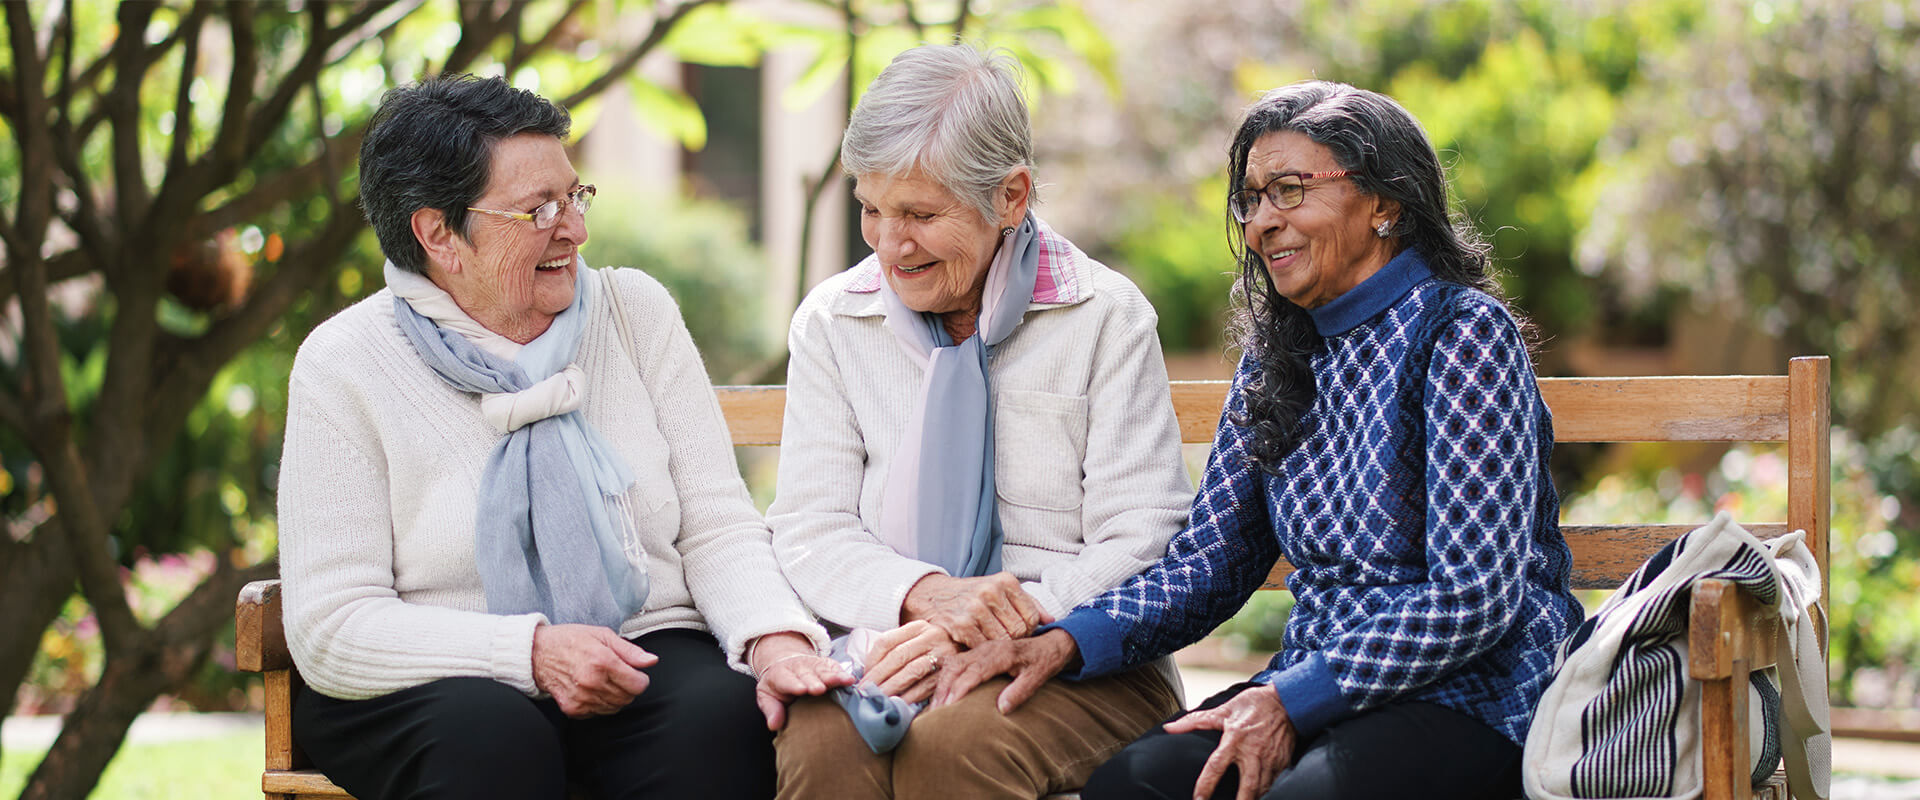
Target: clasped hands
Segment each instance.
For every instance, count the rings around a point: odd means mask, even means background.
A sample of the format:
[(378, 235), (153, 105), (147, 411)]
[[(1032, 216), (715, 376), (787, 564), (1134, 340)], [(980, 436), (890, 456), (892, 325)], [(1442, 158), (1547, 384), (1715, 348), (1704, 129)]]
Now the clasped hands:
[(958, 578), (935, 573), (923, 577), (910, 588), (901, 606), (901, 625), (877, 637), (865, 656), (866, 670), (863, 680), (888, 694), (916, 704), (933, 698), (943, 664), (963, 650), (990, 641), (1025, 637), (1038, 625), (1052, 620), (1012, 574), (1004, 572), (989, 576)]
[[(866, 679), (888, 693), (917, 703), (932, 697), (941, 659), (979, 642), (1027, 635), (1040, 623), (1050, 620), (1010, 573), (974, 578), (929, 575), (911, 588), (901, 610), (905, 624), (879, 637), (869, 654)], [(535, 686), (553, 697), (562, 712), (573, 719), (619, 712), (646, 690), (651, 680), (643, 670), (658, 664), (658, 657), (605, 627), (575, 624), (541, 624), (535, 628), (532, 659)], [(833, 688), (853, 684), (853, 678), (840, 663), (818, 654), (809, 640), (796, 633), (778, 633), (760, 637), (749, 650), (749, 666), (758, 677), (756, 700), (772, 731), (784, 726), (786, 704), (799, 697), (823, 694)]]

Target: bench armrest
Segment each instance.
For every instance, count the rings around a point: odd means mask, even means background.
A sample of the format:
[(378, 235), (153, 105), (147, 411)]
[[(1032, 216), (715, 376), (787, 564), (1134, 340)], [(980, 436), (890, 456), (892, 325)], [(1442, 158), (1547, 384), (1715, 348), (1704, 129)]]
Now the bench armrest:
[(256, 673), (290, 669), (293, 664), (287, 644), (282, 619), (279, 580), (262, 580), (246, 584), (239, 592), (236, 607), (236, 667), (243, 671)]

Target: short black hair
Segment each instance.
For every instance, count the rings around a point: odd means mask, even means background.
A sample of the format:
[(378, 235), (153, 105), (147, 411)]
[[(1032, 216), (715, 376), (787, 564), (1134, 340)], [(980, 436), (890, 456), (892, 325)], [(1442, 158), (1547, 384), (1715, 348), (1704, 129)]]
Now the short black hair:
[(369, 124), (360, 149), (360, 198), (362, 210), (377, 236), (384, 256), (400, 268), (424, 275), (427, 257), (411, 228), (412, 213), (425, 207), (441, 210), (449, 227), (465, 238), (470, 207), (485, 190), (490, 180), (491, 155), (497, 141), (524, 133), (541, 133), (565, 140), (572, 124), (568, 112), (532, 92), (515, 88), (499, 77), (481, 78), (468, 74), (443, 74), (387, 91)]

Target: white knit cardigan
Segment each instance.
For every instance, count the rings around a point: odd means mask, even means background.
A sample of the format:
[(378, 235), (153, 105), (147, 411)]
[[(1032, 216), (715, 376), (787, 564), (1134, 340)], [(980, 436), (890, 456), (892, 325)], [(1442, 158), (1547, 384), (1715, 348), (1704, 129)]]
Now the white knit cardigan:
[[(280, 559), (288, 646), (305, 680), (323, 694), (344, 699), (370, 698), (447, 677), (486, 677), (536, 695), (531, 668), (532, 634), (543, 616), (488, 614), (473, 547), (477, 486), (499, 435), (482, 417), (478, 395), (452, 389), (419, 358), (394, 324), (391, 292), (384, 289), (319, 326), (301, 346), (292, 371), (285, 448), (279, 486)], [(825, 630), (812, 620), (781, 576), (769, 545), (769, 533), (739, 475), (726, 426), (702, 362), (673, 300), (659, 283), (639, 271), (621, 269), (611, 275), (634, 338), (623, 348), (610, 304), (595, 304), (576, 361), (588, 377), (583, 414), (622, 454), (638, 479), (629, 496), (647, 556), (651, 590), (644, 609), (620, 627), (627, 637), (667, 628), (711, 630), (737, 670), (744, 644), (762, 634), (794, 630), (825, 646)]]
[[(1054, 617), (1125, 580), (1162, 556), (1171, 537), (1184, 525), (1194, 490), (1180, 455), (1180, 441), (1153, 309), (1132, 282), (1074, 249), (1064, 268), (1077, 273), (1059, 282), (1081, 287), (1073, 303), (1030, 304), (1025, 319), (990, 356), (989, 375), (995, 411), (995, 474), (999, 515), (1005, 532), (1003, 564)], [(881, 295), (848, 291), (848, 286), (874, 280), (872, 259), (817, 285), (797, 311), (790, 329), (791, 356), (776, 499), (767, 514), (780, 564), (800, 596), (817, 615), (839, 626), (889, 629), (899, 624), (902, 602), (914, 582), (941, 569), (897, 554), (876, 536), (879, 508), (893, 455), (921, 385), (923, 371), (885, 327)]]

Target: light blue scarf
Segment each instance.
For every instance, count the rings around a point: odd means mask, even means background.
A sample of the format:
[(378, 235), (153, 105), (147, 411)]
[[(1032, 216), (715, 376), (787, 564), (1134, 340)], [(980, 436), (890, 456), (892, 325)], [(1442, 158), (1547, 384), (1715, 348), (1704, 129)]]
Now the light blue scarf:
[[(1004, 235), (988, 270), (975, 334), (955, 345), (937, 315), (908, 308), (883, 278), (878, 288), (885, 305), (885, 322), (905, 351), (925, 369), (921, 391), (895, 452), (878, 523), (881, 540), (902, 555), (938, 566), (952, 576), (975, 577), (1000, 572), (1003, 533), (997, 511), (994, 470), (994, 423), (988, 372), (988, 354), (1020, 324), (1034, 290), (1041, 250), (1036, 219), (1029, 213), (1019, 227)], [(924, 706), (885, 696), (866, 683), (832, 692), (874, 754), (886, 753), (897, 745)], [(874, 631), (858, 629), (833, 640), (834, 657), (847, 665), (856, 678), (863, 678)]]
[[(508, 429), (493, 450), (482, 475), (476, 515), (475, 558), (492, 614), (544, 613), (553, 624), (584, 623), (615, 629), (643, 608), (648, 589), (645, 563), (627, 494), (634, 477), (618, 453), (586, 420), (573, 402), (568, 409)], [(591, 280), (584, 261), (577, 261), (573, 305), (555, 317), (549, 329), (509, 360), (480, 349), (454, 326), (427, 317), (396, 292), (394, 302), (397, 325), (424, 361), (447, 383), (462, 391), (494, 395), (538, 391), (539, 385), (566, 371), (577, 354), (599, 281)], [(391, 284), (396, 268), (388, 264)]]
[(988, 353), (1011, 334), (1026, 313), (1036, 279), (1041, 248), (1035, 219), (1028, 213), (1018, 228), (1004, 235), (988, 272), (975, 334), (955, 345), (937, 315), (910, 310), (886, 282), (880, 286), (886, 309), (886, 323), (909, 354), (921, 358), (925, 371), (920, 396), (894, 455), (892, 472), (881, 509), (881, 539), (902, 554), (940, 567), (955, 577), (973, 577), (1000, 572), (1003, 535), (995, 501), (993, 410), (988, 375)]

